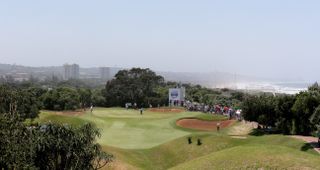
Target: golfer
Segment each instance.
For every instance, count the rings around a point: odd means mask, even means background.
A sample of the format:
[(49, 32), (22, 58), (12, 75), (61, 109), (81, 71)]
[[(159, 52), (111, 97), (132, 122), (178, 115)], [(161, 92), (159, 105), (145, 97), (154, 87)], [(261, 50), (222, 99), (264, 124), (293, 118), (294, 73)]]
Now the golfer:
[(143, 108), (140, 108), (140, 113), (142, 116), (143, 112)]
[(93, 111), (93, 105), (91, 105), (90, 110), (92, 114)]

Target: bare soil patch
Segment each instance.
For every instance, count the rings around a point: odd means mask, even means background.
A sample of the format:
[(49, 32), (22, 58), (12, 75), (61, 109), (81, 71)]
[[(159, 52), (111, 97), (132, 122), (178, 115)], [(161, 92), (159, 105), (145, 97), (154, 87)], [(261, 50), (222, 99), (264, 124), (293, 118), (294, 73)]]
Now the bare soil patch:
[(235, 120), (217, 121), (206, 121), (193, 118), (188, 118), (184, 119), (181, 119), (176, 122), (177, 125), (184, 128), (194, 129), (199, 130), (212, 131), (217, 130), (217, 123), (220, 123), (220, 129), (225, 128), (230, 126), (235, 122), (236, 122)]

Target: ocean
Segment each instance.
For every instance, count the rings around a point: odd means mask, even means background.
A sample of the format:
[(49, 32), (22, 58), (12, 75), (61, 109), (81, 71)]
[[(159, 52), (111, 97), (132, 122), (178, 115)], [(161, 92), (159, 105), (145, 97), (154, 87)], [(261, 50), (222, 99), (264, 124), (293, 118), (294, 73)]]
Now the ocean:
[(261, 91), (266, 92), (279, 93), (292, 94), (296, 94), (302, 91), (303, 91), (307, 90), (310, 85), (312, 85), (312, 83), (300, 82), (249, 82), (247, 83), (238, 83), (234, 86), (232, 87), (236, 87), (233, 89), (248, 90)]

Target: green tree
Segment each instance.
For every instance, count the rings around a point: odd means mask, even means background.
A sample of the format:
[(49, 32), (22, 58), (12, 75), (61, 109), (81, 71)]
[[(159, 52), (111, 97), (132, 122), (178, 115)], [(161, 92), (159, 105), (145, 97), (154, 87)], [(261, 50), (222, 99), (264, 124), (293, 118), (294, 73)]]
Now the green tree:
[(86, 124), (81, 127), (77, 128), (67, 125), (49, 123), (37, 127), (38, 137), (38, 147), (36, 151), (35, 165), (41, 169), (100, 169), (108, 163), (112, 161), (113, 156), (102, 151), (100, 145), (95, 142), (96, 137), (99, 137), (100, 135), (99, 131), (91, 124)]
[(92, 93), (90, 89), (84, 88), (79, 88), (78, 90), (80, 105), (81, 108), (85, 109), (85, 108), (90, 106), (92, 102)]
[(294, 114), (292, 110), (292, 108), (295, 102), (295, 96), (293, 95), (284, 95), (278, 97), (276, 103), (276, 117), (277, 119), (276, 126), (282, 133), (287, 134), (293, 134), (294, 132), (294, 123), (293, 125), (294, 118)]
[(92, 92), (92, 104), (95, 106), (105, 106), (106, 104), (106, 100), (104, 96), (103, 95), (103, 90), (101, 89), (94, 89)]
[(242, 105), (244, 119), (251, 121), (255, 121), (263, 125), (266, 127), (268, 126), (275, 127), (276, 122), (277, 120), (275, 107), (275, 97), (264, 94), (260, 96), (247, 96), (244, 101)]
[(311, 123), (310, 122), (310, 118), (311, 116), (319, 105), (319, 101), (320, 96), (318, 91), (304, 91), (306, 92), (302, 92), (297, 95), (296, 100), (292, 108), (295, 115), (294, 123), (295, 125), (295, 130), (297, 134), (309, 135), (311, 132), (313, 128)]
[(2, 113), (4, 114), (0, 114), (0, 155), (0, 169), (35, 169), (34, 161), (33, 161), (35, 154), (36, 147), (35, 142), (36, 137), (33, 130), (28, 128), (21, 122), (21, 118), (16, 114)]
[(320, 131), (320, 104), (314, 111), (312, 115), (310, 117), (310, 122), (312, 125), (313, 130), (316, 131)]
[(106, 87), (104, 91), (104, 95), (108, 106), (124, 106), (125, 103), (130, 102), (135, 102), (139, 105), (143, 105), (152, 104), (149, 99), (153, 97), (157, 97), (155, 90), (158, 86), (163, 85), (164, 81), (163, 77), (157, 75), (149, 69), (133, 68), (130, 70), (121, 70), (115, 75), (115, 79), (111, 80), (112, 81), (107, 82)]
[(50, 110), (74, 110), (80, 107), (80, 96), (78, 92), (75, 88), (67, 87), (60, 87), (58, 88), (52, 89), (50, 90), (42, 96), (43, 104), (44, 108)]
[(28, 89), (23, 89), (10, 87), (6, 85), (0, 85), (0, 113), (11, 113), (15, 112), (15, 114), (19, 114), (21, 118), (26, 119), (26, 118), (30, 118), (32, 119), (37, 117), (39, 113), (39, 111), (41, 107), (41, 102), (37, 96), (32, 90)]

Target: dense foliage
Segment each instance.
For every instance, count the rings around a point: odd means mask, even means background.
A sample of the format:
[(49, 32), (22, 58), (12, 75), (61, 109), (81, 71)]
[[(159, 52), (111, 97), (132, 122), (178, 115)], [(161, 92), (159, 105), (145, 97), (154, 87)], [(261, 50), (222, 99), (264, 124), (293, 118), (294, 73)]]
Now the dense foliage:
[(235, 107), (239, 106), (245, 95), (244, 92), (227, 89), (214, 89), (203, 87), (199, 85), (197, 85), (183, 84), (183, 85), (186, 89), (186, 99), (192, 102), (203, 103), (203, 104), (214, 105), (231, 106)]
[(269, 95), (265, 94), (260, 96), (249, 96), (244, 99), (242, 106), (245, 120), (256, 121), (265, 127), (272, 127), (277, 129), (285, 134), (296, 134), (309, 135), (315, 133), (320, 127), (320, 89), (317, 83), (316, 83), (307, 90), (295, 95)]
[(99, 169), (104, 166), (112, 160), (112, 156), (102, 151), (100, 145), (95, 142), (95, 138), (100, 135), (98, 130), (90, 124), (87, 124), (76, 128), (71, 126), (51, 123), (34, 126), (28, 126), (21, 121), (22, 119), (17, 114), (0, 114), (0, 153), (1, 151), (0, 160), (0, 169)]
[(37, 117), (39, 113), (39, 111), (41, 107), (41, 103), (39, 100), (38, 91), (34, 90), (33, 88), (29, 88), (23, 89), (19, 88), (11, 87), (7, 85), (1, 85), (0, 88), (0, 113), (10, 113), (14, 111), (15, 110), (19, 113), (21, 118), (26, 119), (26, 118), (30, 118), (32, 119)]
[[(52, 90), (45, 90), (41, 88), (16, 86), (1, 85), (0, 90), (0, 169), (99, 169), (108, 163), (112, 160), (112, 156), (102, 151), (100, 145), (95, 142), (96, 137), (100, 136), (99, 132), (92, 124), (87, 124), (80, 127), (74, 127), (66, 125), (51, 123), (31, 126), (24, 123), (24, 119), (37, 117), (43, 103), (47, 108), (46, 104), (53, 103), (53, 109), (75, 109), (79, 102), (87, 102), (87, 95), (91, 95), (87, 90), (82, 91), (69, 88), (59, 88)], [(57, 100), (52, 99), (48, 94), (55, 96)]]
[[(7, 93), (11, 89), (15, 89), (14, 93), (18, 93), (24, 96), (20, 101), (19, 108), (22, 108), (21, 113), (31, 113), (31, 115), (25, 115), (25, 117), (32, 118), (36, 117), (40, 109), (53, 110), (67, 110), (86, 109), (92, 105), (95, 106), (110, 107), (119, 106), (123, 107), (127, 103), (137, 103), (138, 106), (149, 107), (149, 105), (156, 106), (161, 106), (168, 105), (168, 94), (169, 88), (173, 88), (181, 85), (181, 84), (176, 82), (165, 82), (163, 77), (158, 75), (149, 69), (134, 68), (129, 70), (120, 70), (115, 76), (115, 78), (105, 83), (105, 87), (101, 87), (96, 85), (90, 86), (90, 81), (76, 80), (59, 81), (56, 77), (53, 77), (44, 81), (38, 81), (34, 78), (29, 81), (19, 82), (8, 81), (4, 85), (0, 85), (0, 93)], [(218, 104), (225, 106), (239, 106), (239, 105), (243, 99), (244, 93), (237, 91), (226, 89), (212, 89), (203, 87), (199, 85), (183, 84), (182, 86), (186, 88), (186, 100), (193, 102), (211, 105)], [(8, 105), (2, 102), (6, 107), (1, 107), (9, 110)], [(24, 111), (29, 109), (34, 111)], [(5, 94), (0, 96), (6, 96)]]
[(114, 79), (108, 82), (104, 91), (104, 95), (106, 99), (107, 106), (123, 106), (128, 102), (132, 103), (136, 103), (140, 106), (148, 106), (149, 104), (158, 105), (160, 101), (157, 100), (160, 94), (155, 90), (164, 83), (163, 77), (157, 75), (149, 69), (134, 68), (130, 70), (121, 70), (116, 74)]

